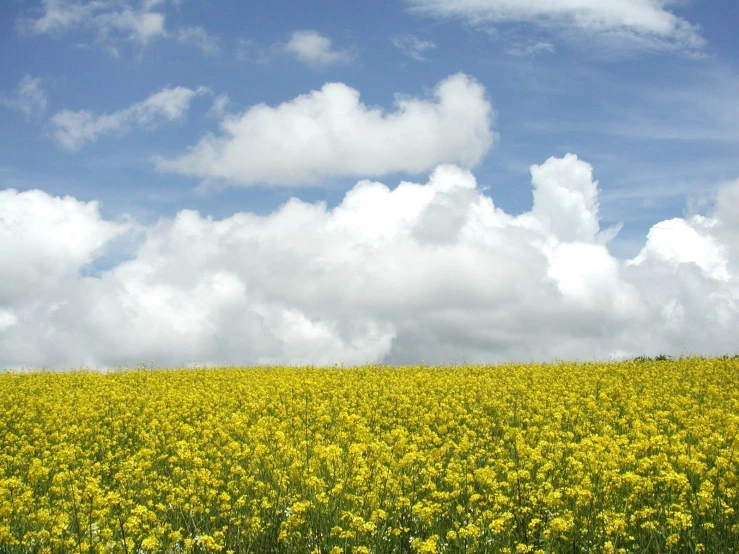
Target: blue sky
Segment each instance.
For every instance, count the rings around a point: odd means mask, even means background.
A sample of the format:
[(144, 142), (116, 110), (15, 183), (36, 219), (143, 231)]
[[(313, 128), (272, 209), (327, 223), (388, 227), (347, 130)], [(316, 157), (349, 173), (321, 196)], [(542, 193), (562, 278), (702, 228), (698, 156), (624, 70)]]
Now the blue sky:
[[(117, 365), (152, 359), (162, 364), (384, 362), (591, 358), (659, 352), (726, 353), (739, 315), (735, 215), (739, 172), (739, 52), (736, 35), (739, 11), (731, 0), (621, 0), (608, 3), (567, 0), (402, 0), (382, 2), (238, 2), (190, 0), (10, 0), (0, 5), (0, 190), (0, 251), (10, 262), (0, 275), (0, 366)], [(419, 184), (412, 194), (388, 196), (403, 181)], [(441, 259), (455, 278), (428, 277)], [(705, 320), (701, 333), (688, 324), (693, 310)], [(358, 185), (364, 178), (385, 185), (385, 193)], [(540, 167), (539, 185), (532, 186), (532, 164)], [(484, 277), (470, 286), (470, 270)], [(388, 283), (371, 268), (382, 267)]]

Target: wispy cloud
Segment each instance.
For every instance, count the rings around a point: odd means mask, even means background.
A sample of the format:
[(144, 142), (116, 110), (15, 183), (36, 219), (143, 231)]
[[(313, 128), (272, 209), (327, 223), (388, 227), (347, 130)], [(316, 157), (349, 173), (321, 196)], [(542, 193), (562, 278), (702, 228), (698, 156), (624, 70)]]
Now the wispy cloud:
[(644, 140), (710, 141), (725, 142), (739, 142), (739, 76), (733, 70), (722, 67), (705, 67), (699, 71), (700, 77), (678, 88), (671, 86), (651, 86), (643, 88), (643, 101), (615, 117), (603, 122), (602, 130), (610, 134)]
[(426, 40), (422, 40), (411, 34), (394, 36), (392, 40), (393, 45), (407, 56), (418, 61), (426, 61), (424, 54), (424, 52), (436, 48), (436, 44), (434, 42)]
[(11, 96), (0, 96), (0, 104), (1, 106), (22, 112), (27, 120), (38, 120), (43, 114), (47, 105), (47, 99), (45, 94), (41, 87), (41, 78), (33, 78), (29, 75), (25, 75), (18, 84), (15, 94)]
[(262, 44), (252, 39), (242, 38), (238, 40), (236, 53), (237, 59), (250, 63), (266, 64), (278, 57), (287, 55), (293, 57), (305, 65), (315, 68), (322, 68), (334, 65), (351, 63), (357, 57), (357, 51), (353, 47), (337, 49), (333, 46), (333, 42), (329, 37), (314, 30), (299, 30), (292, 33), (286, 42), (275, 42), (268, 45)]
[(224, 117), (226, 113), (226, 110), (229, 105), (231, 101), (227, 94), (220, 94), (214, 97), (212, 104), (206, 114), (208, 116), (216, 119), (220, 119)]
[(51, 136), (65, 150), (76, 151), (86, 144), (96, 142), (101, 135), (119, 133), (124, 133), (135, 127), (146, 127), (154, 125), (160, 120), (175, 121), (184, 118), (194, 97), (211, 92), (204, 86), (194, 90), (182, 86), (174, 88), (166, 88), (127, 108), (110, 114), (97, 115), (87, 110), (74, 111), (64, 110), (57, 113), (49, 120), (48, 128)]
[(22, 29), (39, 34), (60, 34), (73, 29), (86, 29), (95, 32), (99, 41), (107, 43), (122, 39), (137, 43), (144, 46), (153, 40), (166, 36), (165, 15), (160, 11), (154, 9), (160, 3), (144, 2), (137, 7), (125, 0), (95, 0), (86, 2), (75, 0), (42, 0), (41, 14), (39, 17), (22, 19), (19, 23)]
[(239, 38), (236, 49), (236, 56), (238, 60), (249, 63), (264, 64), (269, 63), (273, 57), (274, 53), (274, 48), (270, 47), (265, 47), (253, 39)]
[(18, 22), (18, 26), (21, 31), (36, 34), (55, 36), (72, 31), (86, 31), (94, 33), (96, 41), (117, 56), (121, 42), (134, 44), (141, 47), (145, 47), (155, 41), (162, 39), (172, 39), (182, 44), (194, 46), (206, 54), (212, 55), (220, 52), (220, 45), (218, 39), (199, 26), (168, 30), (166, 25), (165, 0), (93, 0), (89, 1), (77, 0), (42, 0), (39, 16), (21, 18)]
[[(731, 143), (739, 141), (739, 75), (733, 68), (717, 63), (703, 63), (684, 78), (667, 84), (657, 84), (653, 82), (601, 81), (598, 86), (603, 87), (610, 83), (619, 93), (601, 109), (599, 117), (565, 121), (553, 117), (525, 123), (526, 127), (534, 132), (551, 133), (553, 129), (572, 132), (589, 132), (641, 141), (663, 141)], [(600, 78), (594, 74), (593, 83)]]
[(221, 51), (220, 41), (215, 37), (211, 35), (201, 26), (189, 27), (179, 29), (174, 35), (178, 43), (188, 45), (197, 48), (207, 55), (218, 55)]
[(411, 12), (419, 14), (443, 18), (460, 18), (474, 25), (484, 25), (499, 23), (527, 23), (546, 29), (558, 30), (566, 39), (596, 41), (613, 49), (658, 50), (677, 50), (689, 53), (699, 51), (705, 44), (697, 26), (665, 8), (674, 2), (667, 0), (625, 0), (618, 2), (594, 0), (406, 0)]
[(543, 53), (555, 53), (555, 48), (552, 43), (545, 41), (533, 41), (535, 42), (523, 43), (517, 43), (508, 48), (507, 52), (512, 55), (522, 57), (534, 57)]

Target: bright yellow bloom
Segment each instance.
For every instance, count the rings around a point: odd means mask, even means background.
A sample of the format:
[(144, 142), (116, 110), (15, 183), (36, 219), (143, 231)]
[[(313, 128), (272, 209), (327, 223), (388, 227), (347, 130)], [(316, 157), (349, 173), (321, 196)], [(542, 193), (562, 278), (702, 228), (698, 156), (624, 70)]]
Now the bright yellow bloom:
[(0, 374), (0, 550), (9, 554), (67, 552), (260, 552), (264, 551), (349, 553), (405, 551), (410, 545), (416, 552), (631, 552), (648, 543), (665, 550), (732, 551), (739, 542), (739, 360), (685, 359), (681, 361), (448, 367), (236, 368), (19, 374)]

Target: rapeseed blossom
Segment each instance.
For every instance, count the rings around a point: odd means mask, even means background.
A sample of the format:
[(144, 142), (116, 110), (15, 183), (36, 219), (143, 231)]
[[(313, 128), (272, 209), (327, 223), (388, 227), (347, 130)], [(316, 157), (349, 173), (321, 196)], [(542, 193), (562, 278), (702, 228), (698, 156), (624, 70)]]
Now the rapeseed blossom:
[(739, 360), (690, 358), (677, 361), (448, 367), (248, 368), (130, 370), (108, 373), (85, 372), (0, 374), (0, 552), (7, 553), (290, 553), (603, 552), (736, 552), (739, 544), (739, 458), (736, 441), (739, 430)]

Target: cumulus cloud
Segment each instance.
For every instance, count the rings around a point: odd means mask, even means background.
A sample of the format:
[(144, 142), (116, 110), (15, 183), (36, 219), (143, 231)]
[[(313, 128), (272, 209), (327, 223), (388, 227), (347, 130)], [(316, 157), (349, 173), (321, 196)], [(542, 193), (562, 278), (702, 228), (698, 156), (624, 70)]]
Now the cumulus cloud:
[(147, 127), (155, 124), (161, 120), (174, 121), (183, 119), (189, 109), (190, 103), (194, 97), (209, 93), (209, 89), (202, 87), (195, 90), (180, 86), (172, 88), (166, 88), (153, 94), (144, 100), (134, 104), (125, 109), (109, 114), (97, 115), (87, 110), (74, 111), (64, 110), (57, 113), (49, 119), (49, 133), (62, 148), (72, 151), (78, 150), (86, 144), (96, 142), (101, 135), (126, 132), (135, 127)]
[(474, 24), (499, 23), (528, 23), (547, 28), (559, 29), (573, 37), (587, 36), (588, 40), (597, 39), (608, 46), (649, 50), (681, 50), (691, 52), (701, 49), (706, 43), (699, 33), (699, 28), (668, 10), (668, 6), (677, 3), (673, 0), (614, 0), (606, 2), (597, 0), (405, 0), (412, 12), (443, 18), (460, 18)]
[(607, 358), (613, 356), (734, 353), (739, 315), (738, 181), (721, 187), (711, 210), (705, 216), (656, 223), (641, 253), (630, 261), (611, 256), (598, 220), (598, 187), (589, 165), (572, 154), (532, 166), (534, 206), (519, 216), (508, 215), (483, 194), (470, 171), (451, 164), (438, 166), (425, 184), (402, 182), (393, 190), (378, 181), (360, 180), (333, 210), (293, 198), (268, 216), (242, 212), (218, 221), (187, 209), (144, 229), (140, 245), (131, 258), (91, 277), (81, 272), (126, 226), (102, 220), (96, 204), (52, 197), (39, 191), (4, 191), (0, 203), (0, 257), (17, 261), (0, 268), (0, 323), (4, 335), (0, 367), (112, 367), (152, 360), (163, 365), (204, 364), (270, 364), (451, 363)]
[(208, 134), (185, 153), (173, 159), (158, 159), (158, 169), (209, 179), (220, 179), (235, 185), (249, 186), (255, 184), (291, 185), (310, 184), (326, 177), (345, 176), (361, 176), (374, 177), (397, 171), (416, 173), (427, 171), (439, 163), (452, 162), (467, 167), (476, 165), (493, 144), (495, 137), (491, 128), (495, 114), (482, 84), (463, 74), (456, 74), (436, 84), (431, 98), (395, 97), (395, 111), (388, 113), (360, 102), (360, 92), (342, 83), (327, 83), (322, 88), (274, 107), (259, 103), (239, 115), (228, 116), (221, 121), (221, 135)]
[(14, 189), (0, 190), (0, 253), (3, 259), (13, 261), (0, 265), (0, 310), (4, 315), (1, 319), (6, 322), (17, 320), (10, 310), (15, 306), (39, 300), (57, 298), (58, 289), (74, 283), (80, 268), (91, 262), (104, 251), (106, 244), (133, 228), (131, 223), (122, 224), (106, 221), (100, 217), (98, 202), (81, 202), (70, 196), (53, 197), (39, 190), (19, 192)]
[(36, 119), (40, 118), (46, 109), (47, 101), (46, 95), (41, 87), (41, 78), (33, 78), (29, 75), (25, 75), (18, 84), (15, 95), (8, 97), (0, 97), (0, 104), (1, 106), (22, 112), (27, 120)]
[(293, 33), (290, 39), (284, 46), (285, 51), (293, 55), (300, 61), (308, 65), (317, 66), (327, 66), (342, 63), (348, 63), (354, 59), (355, 54), (351, 49), (337, 50), (333, 48), (331, 39), (313, 30), (301, 30)]
[(653, 226), (648, 233), (646, 244), (639, 254), (633, 259), (628, 261), (627, 265), (640, 265), (648, 261), (656, 261), (660, 263), (678, 267), (684, 264), (693, 264), (706, 276), (716, 280), (729, 281), (731, 277), (728, 268), (728, 253), (726, 247), (716, 238), (712, 236), (711, 229), (716, 226), (718, 220), (704, 217), (700, 215), (695, 215), (688, 219), (676, 218), (662, 222), (658, 225)]
[(432, 41), (422, 40), (415, 36), (410, 34), (392, 37), (392, 44), (407, 56), (418, 61), (425, 61), (424, 51), (436, 48), (436, 44)]

